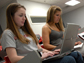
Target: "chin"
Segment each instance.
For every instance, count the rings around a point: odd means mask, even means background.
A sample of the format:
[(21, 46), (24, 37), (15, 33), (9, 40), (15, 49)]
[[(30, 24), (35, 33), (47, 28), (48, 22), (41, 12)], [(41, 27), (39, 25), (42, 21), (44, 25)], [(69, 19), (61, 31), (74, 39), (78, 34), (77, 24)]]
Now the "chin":
[(55, 21), (55, 23), (59, 23), (59, 21)]
[(23, 26), (24, 26), (24, 24), (20, 25)]
[(58, 23), (60, 22), (56, 22), (54, 23)]
[(21, 27), (25, 26), (23, 25), (19, 26)]

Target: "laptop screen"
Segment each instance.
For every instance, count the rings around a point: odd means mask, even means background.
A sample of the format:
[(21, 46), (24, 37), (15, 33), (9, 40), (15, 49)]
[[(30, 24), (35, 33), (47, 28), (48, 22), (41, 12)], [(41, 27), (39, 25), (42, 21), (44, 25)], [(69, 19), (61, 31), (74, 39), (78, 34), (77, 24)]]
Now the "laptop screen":
[(3, 32), (0, 24), (0, 37), (2, 33)]
[(75, 41), (78, 33), (78, 29), (81, 27), (79, 25), (71, 23), (69, 23), (68, 22), (67, 27), (65, 30), (64, 38), (61, 49), (60, 54), (67, 52), (71, 52), (71, 51), (74, 47)]

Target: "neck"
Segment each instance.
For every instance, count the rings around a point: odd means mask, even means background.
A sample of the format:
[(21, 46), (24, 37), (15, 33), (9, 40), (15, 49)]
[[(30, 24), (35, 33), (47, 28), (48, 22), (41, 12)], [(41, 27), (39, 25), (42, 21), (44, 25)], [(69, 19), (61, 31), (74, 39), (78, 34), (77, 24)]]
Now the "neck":
[(55, 23), (49, 22), (48, 24), (51, 26), (56, 26)]

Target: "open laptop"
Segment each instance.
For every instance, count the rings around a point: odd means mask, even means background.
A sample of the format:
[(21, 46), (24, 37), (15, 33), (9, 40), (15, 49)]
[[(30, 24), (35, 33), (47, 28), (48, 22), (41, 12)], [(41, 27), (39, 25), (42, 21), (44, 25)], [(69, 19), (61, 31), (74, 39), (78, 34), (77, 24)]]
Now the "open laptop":
[(27, 55), (23, 58), (16, 63), (42, 63), (42, 60), (37, 50), (33, 50), (35, 51), (29, 51)]
[(49, 61), (53, 60), (64, 57), (64, 56), (69, 54), (74, 50), (74, 46), (75, 42), (78, 32), (78, 29), (81, 27), (78, 25), (73, 23), (69, 23), (68, 22), (67, 27), (65, 31), (64, 38), (63, 42), (61, 46), (61, 50), (59, 54), (52, 57), (45, 58), (43, 61)]

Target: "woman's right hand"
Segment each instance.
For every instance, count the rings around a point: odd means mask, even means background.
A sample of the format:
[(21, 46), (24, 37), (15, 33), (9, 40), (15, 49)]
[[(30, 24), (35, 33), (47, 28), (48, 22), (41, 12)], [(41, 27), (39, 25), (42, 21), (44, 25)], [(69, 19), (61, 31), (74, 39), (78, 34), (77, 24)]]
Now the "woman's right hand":
[(49, 56), (53, 56), (54, 54), (52, 51), (50, 52), (45, 52), (43, 53), (41, 58), (43, 59), (49, 57)]

